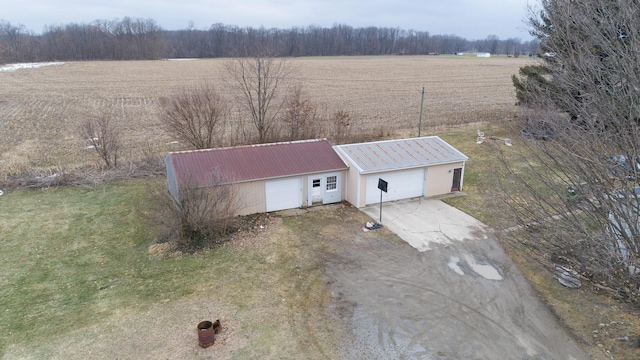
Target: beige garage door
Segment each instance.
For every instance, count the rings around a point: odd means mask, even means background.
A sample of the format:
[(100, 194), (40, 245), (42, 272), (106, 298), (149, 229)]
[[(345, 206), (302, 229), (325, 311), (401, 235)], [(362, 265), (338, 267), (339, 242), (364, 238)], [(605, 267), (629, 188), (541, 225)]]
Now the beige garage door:
[(379, 177), (388, 182), (388, 191), (382, 194), (382, 201), (390, 201), (422, 196), (424, 195), (425, 168), (416, 169), (367, 175), (366, 190), (366, 194), (365, 201), (367, 205), (380, 202), (380, 191), (378, 188)]

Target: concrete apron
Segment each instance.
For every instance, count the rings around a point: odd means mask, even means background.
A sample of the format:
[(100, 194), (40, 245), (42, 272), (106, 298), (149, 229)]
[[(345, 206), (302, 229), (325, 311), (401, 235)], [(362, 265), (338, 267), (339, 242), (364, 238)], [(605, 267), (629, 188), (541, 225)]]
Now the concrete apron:
[[(382, 203), (382, 224), (416, 249), (421, 252), (448, 245), (455, 241), (487, 238), (486, 232), (488, 228), (484, 224), (467, 214), (436, 199), (420, 198), (386, 203)], [(380, 209), (379, 204), (369, 206), (361, 210), (374, 219), (379, 221), (380, 215)]]
[[(382, 214), (382, 224), (420, 252), (442, 247), (447, 247), (455, 241), (476, 240), (488, 240), (487, 232), (488, 227), (473, 217), (437, 199), (420, 198), (393, 202), (383, 203)], [(450, 257), (447, 266), (459, 275), (465, 275), (461, 267), (466, 266), (478, 275), (490, 280), (502, 280), (503, 278), (499, 271), (492, 264), (480, 264), (471, 253)], [(380, 215), (380, 205), (364, 208), (365, 213), (379, 221)]]

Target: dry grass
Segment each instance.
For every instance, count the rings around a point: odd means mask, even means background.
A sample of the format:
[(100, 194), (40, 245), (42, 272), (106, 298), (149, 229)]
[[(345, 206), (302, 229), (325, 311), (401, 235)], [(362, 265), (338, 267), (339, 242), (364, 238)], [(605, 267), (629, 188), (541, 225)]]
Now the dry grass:
[[(614, 300), (587, 282), (583, 282), (583, 287), (577, 290), (564, 287), (554, 277), (548, 264), (538, 262), (539, 256), (505, 235), (498, 236), (502, 245), (549, 307), (567, 329), (578, 341), (591, 359), (602, 360), (614, 358), (618, 360), (638, 359), (638, 341), (640, 333), (640, 323), (638, 319), (638, 309), (629, 304)], [(498, 151), (516, 167), (521, 158), (521, 152), (526, 150), (518, 130), (521, 123), (515, 121), (511, 123), (494, 122), (475, 126), (462, 126), (446, 130), (439, 135), (470, 158), (465, 168), (464, 190), (468, 195), (445, 199), (446, 202), (470, 214), (496, 230), (504, 229), (514, 225), (513, 215), (498, 193), (504, 191), (497, 182), (508, 174), (498, 158)], [(481, 145), (476, 144), (475, 134), (478, 128), (488, 136), (499, 138), (509, 137), (512, 141), (513, 147), (506, 146), (500, 141), (487, 140)], [(518, 196), (511, 191), (511, 201), (524, 200), (527, 194)], [(503, 186), (510, 186), (504, 181)]]
[[(0, 341), (0, 359), (250, 359), (337, 359), (346, 330), (342, 320), (331, 315), (327, 308), (331, 296), (325, 282), (322, 263), (325, 247), (322, 237), (341, 239), (330, 232), (317, 233), (317, 228), (326, 229), (339, 218), (334, 212), (324, 211), (297, 220), (266, 216), (256, 219), (252, 228), (236, 234), (238, 238), (221, 246), (191, 254), (184, 254), (148, 245), (153, 239), (153, 230), (142, 215), (149, 211), (148, 190), (144, 181), (126, 181), (91, 187), (62, 187), (45, 190), (17, 190), (0, 197)], [(199, 321), (221, 319), (223, 330), (212, 349), (198, 348), (196, 325)], [(361, 224), (366, 215), (350, 208), (349, 213), (356, 217), (344, 221), (344, 228), (334, 227), (338, 234), (362, 234)]]
[[(99, 163), (97, 156), (78, 135), (78, 126), (88, 116), (102, 114), (111, 115), (124, 134), (124, 159), (134, 160), (146, 154), (160, 154), (185, 148), (187, 144), (172, 144), (173, 139), (165, 134), (157, 125), (159, 99), (174, 94), (184, 88), (206, 80), (211, 81), (228, 96), (222, 77), (224, 59), (187, 61), (72, 62), (63, 65), (0, 73), (0, 174), (17, 173), (31, 167), (49, 167)], [(376, 129), (384, 136), (398, 136), (415, 135), (419, 116), (421, 88), (425, 87), (423, 134), (433, 133), (438, 126), (513, 118), (519, 111), (512, 105), (516, 102), (510, 76), (531, 59), (497, 58), (481, 59), (469, 57), (441, 56), (389, 57), (334, 57), (300, 58), (293, 60), (297, 70), (294, 80), (300, 83), (315, 103), (329, 112), (339, 109), (348, 110), (358, 127), (355, 132)]]

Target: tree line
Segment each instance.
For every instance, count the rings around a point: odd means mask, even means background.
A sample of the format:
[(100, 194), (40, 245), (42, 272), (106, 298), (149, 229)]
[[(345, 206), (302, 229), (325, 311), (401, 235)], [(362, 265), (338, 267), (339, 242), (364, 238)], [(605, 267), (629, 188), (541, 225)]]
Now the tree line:
[(112, 20), (96, 20), (90, 23), (72, 23), (64, 25), (48, 25), (39, 35), (22, 26), (0, 19), (0, 63), (52, 61), (105, 60), (146, 60), (166, 58), (205, 58), (251, 56), (262, 55), (267, 48), (271, 56), (281, 57), (358, 55), (406, 55), (449, 54), (468, 51), (476, 51), (509, 56), (531, 55), (537, 52), (538, 40), (524, 42), (517, 38), (502, 40), (493, 35), (481, 40), (468, 40), (455, 35), (432, 35), (428, 32), (385, 27), (375, 27), (355, 28), (347, 25), (337, 24), (330, 27), (310, 26), (285, 29), (241, 27), (219, 23), (211, 25), (208, 30), (196, 29), (192, 23), (182, 30), (164, 30), (151, 18), (125, 18)]

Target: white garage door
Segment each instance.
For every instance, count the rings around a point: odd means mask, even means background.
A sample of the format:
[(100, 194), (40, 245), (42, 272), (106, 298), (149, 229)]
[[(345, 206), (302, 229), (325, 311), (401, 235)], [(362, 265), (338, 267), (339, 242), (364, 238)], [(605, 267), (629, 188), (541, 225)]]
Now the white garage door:
[(415, 169), (388, 173), (370, 174), (367, 176), (366, 189), (366, 196), (365, 200), (366, 204), (372, 204), (380, 201), (380, 191), (378, 188), (378, 183), (379, 177), (388, 182), (387, 194), (383, 192), (382, 201), (390, 201), (408, 198), (423, 196), (424, 192), (425, 168), (419, 169)]
[(291, 178), (267, 181), (265, 186), (266, 194), (266, 208), (267, 212), (275, 211), (300, 207), (302, 204), (303, 194), (302, 177)]

